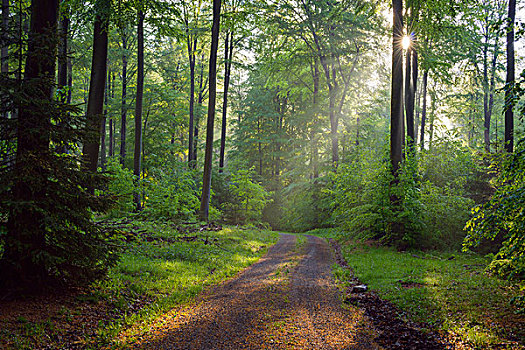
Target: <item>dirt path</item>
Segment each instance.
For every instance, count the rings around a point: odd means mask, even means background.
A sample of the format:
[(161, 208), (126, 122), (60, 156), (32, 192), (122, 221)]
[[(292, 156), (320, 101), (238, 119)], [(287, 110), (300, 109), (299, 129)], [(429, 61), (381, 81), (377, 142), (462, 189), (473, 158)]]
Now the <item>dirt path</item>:
[(332, 254), (326, 241), (310, 235), (304, 247), (296, 247), (296, 236), (283, 234), (279, 242), (271, 248), (265, 257), (240, 274), (237, 278), (215, 287), (203, 295), (193, 304), (161, 319), (156, 327), (135, 347), (142, 349), (375, 349), (379, 348), (373, 341), (375, 332), (371, 324), (358, 309), (343, 309), (338, 289), (331, 275)]

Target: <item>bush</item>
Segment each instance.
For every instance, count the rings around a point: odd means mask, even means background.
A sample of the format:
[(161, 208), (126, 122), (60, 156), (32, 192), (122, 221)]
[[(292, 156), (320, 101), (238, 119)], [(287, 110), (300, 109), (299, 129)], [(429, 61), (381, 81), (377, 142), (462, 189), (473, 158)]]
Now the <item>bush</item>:
[(196, 214), (199, 208), (199, 199), (193, 171), (188, 169), (186, 164), (178, 162), (168, 167), (152, 169), (144, 184), (145, 190), (145, 204), (142, 214), (152, 219), (169, 220), (178, 222), (183, 221), (192, 221), (196, 220)]
[(499, 251), (494, 257), (492, 263), (489, 267), (493, 272), (507, 276), (521, 278), (525, 277), (525, 139), (521, 139), (517, 145), (515, 153), (502, 155), (500, 159), (495, 160), (493, 166), (498, 175), (492, 180), (496, 191), (488, 202), (474, 208), (472, 212), (473, 218), (466, 223), (467, 235), (464, 242), (464, 250), (479, 245), (485, 239), (493, 240), (500, 235), (504, 238)]
[[(474, 202), (464, 196), (466, 181), (473, 167), (472, 156), (462, 156), (457, 144), (445, 142), (431, 152), (425, 152), (418, 158), (406, 160), (400, 167), (399, 183), (394, 184), (390, 168), (390, 163), (386, 150), (384, 156), (373, 150), (365, 151), (348, 164), (340, 166), (337, 172), (332, 174), (332, 184), (328, 190), (332, 199), (334, 221), (346, 231), (354, 234), (363, 239), (380, 239), (385, 243), (395, 245), (401, 248), (438, 249), (454, 249), (460, 247), (463, 237), (462, 227), (469, 217), (469, 212)], [(393, 205), (391, 201), (392, 195), (400, 199), (400, 206)], [(393, 229), (395, 225), (402, 228), (400, 237)], [(456, 162), (454, 166), (446, 166), (447, 161)]]
[(131, 170), (123, 167), (116, 156), (108, 159), (106, 167), (107, 172), (110, 176), (110, 179), (104, 192), (105, 194), (113, 196), (117, 199), (115, 205), (108, 215), (112, 217), (119, 217), (127, 214), (133, 211), (134, 207), (133, 198), (133, 194), (135, 189), (134, 178), (135, 178)]
[(254, 174), (254, 168), (242, 169), (230, 174), (231, 178), (230, 190), (235, 199), (233, 202), (228, 202), (223, 204), (224, 211), (228, 212), (231, 219), (237, 223), (254, 221), (259, 222), (262, 216), (262, 212), (267, 203), (271, 201), (271, 194), (265, 190), (265, 188), (253, 180)]

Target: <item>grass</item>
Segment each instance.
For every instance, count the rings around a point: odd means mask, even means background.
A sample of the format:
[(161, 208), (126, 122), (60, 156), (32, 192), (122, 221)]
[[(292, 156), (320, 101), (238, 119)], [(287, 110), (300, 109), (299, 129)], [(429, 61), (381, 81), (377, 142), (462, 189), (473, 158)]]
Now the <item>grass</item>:
[[(523, 346), (525, 338), (525, 315), (515, 313), (519, 310), (510, 303), (511, 298), (523, 294), (518, 285), (487, 275), (484, 270), (488, 260), (478, 255), (452, 252), (399, 252), (390, 248), (340, 239), (342, 243), (342, 251), (349, 265), (360, 280), (386, 299), (391, 301), (407, 314), (412, 320), (425, 323), (458, 336), (475, 348), (489, 348), (500, 344), (513, 349)], [(335, 273), (340, 280), (348, 280), (350, 272), (338, 268)], [(327, 237), (337, 236), (333, 231), (322, 231), (315, 234)]]
[[(121, 347), (144, 333), (156, 318), (176, 306), (189, 301), (198, 294), (207, 286), (221, 282), (233, 276), (241, 270), (257, 261), (278, 238), (278, 233), (251, 227), (226, 227), (218, 231), (199, 231), (185, 234), (190, 237), (196, 237), (193, 241), (182, 241), (184, 236), (173, 225), (135, 221), (122, 228), (123, 233), (132, 239), (126, 245), (119, 264), (110, 271), (106, 279), (95, 282), (82, 294), (76, 296), (77, 306), (86, 305), (102, 305), (105, 315), (98, 321), (94, 334), (85, 335), (79, 341), (83, 348)], [(51, 347), (60, 346), (53, 338), (59, 338), (60, 324), (43, 320), (45, 322), (37, 323), (20, 322), (24, 326), (15, 334), (3, 334), (16, 340), (14, 348), (32, 348), (40, 346), (39, 342), (47, 340), (40, 337), (35, 337), (35, 333), (47, 333)], [(56, 318), (67, 323), (78, 314), (77, 309), (62, 308)]]

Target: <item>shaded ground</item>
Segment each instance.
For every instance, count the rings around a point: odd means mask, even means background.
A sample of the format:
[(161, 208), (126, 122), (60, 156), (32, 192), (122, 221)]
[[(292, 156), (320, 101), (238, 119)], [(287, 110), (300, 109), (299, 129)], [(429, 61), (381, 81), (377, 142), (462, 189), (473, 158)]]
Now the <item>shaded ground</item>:
[(360, 310), (353, 308), (343, 308), (339, 291), (331, 275), (330, 266), (333, 260), (328, 244), (321, 238), (308, 236), (308, 241), (302, 249), (296, 249), (296, 238), (291, 235), (282, 235), (280, 241), (268, 251), (268, 255), (229, 282), (215, 287), (201, 297), (191, 306), (180, 310), (159, 320), (159, 325), (137, 344), (136, 348), (147, 349), (379, 349), (373, 340), (376, 331)]

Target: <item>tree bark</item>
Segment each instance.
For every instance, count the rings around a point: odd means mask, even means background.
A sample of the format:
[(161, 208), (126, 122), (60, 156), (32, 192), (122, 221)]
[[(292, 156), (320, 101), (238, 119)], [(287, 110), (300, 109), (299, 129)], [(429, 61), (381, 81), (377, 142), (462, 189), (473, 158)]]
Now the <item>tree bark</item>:
[(95, 19), (94, 28), (92, 62), (91, 74), (87, 107), (86, 120), (86, 133), (83, 146), (83, 154), (84, 168), (92, 172), (96, 172), (100, 145), (100, 127), (103, 115), (104, 94), (106, 81), (107, 67), (108, 41), (108, 24), (109, 10), (105, 7), (109, 4), (104, 0), (99, 0), (101, 8)]
[(189, 129), (188, 160), (190, 167), (195, 168), (194, 141), (194, 113), (195, 79), (195, 51), (197, 43), (197, 38), (194, 39), (193, 44), (189, 32), (189, 25), (190, 24), (186, 23), (187, 39), (187, 45), (190, 68), (190, 85), (189, 108)]
[(127, 94), (127, 37), (125, 32), (125, 28), (123, 26), (121, 35), (122, 43), (122, 76), (121, 113), (121, 117), (120, 154), (120, 162), (123, 166), (124, 164), (126, 153), (127, 113), (127, 100), (126, 102)]
[(69, 9), (63, 4), (64, 13), (61, 13), (60, 29), (59, 34), (59, 40), (58, 71), (58, 81), (59, 99), (62, 103), (66, 103), (69, 92), (66, 89), (68, 85), (68, 45), (69, 25), (70, 21), (69, 16)]
[(404, 141), (403, 126), (403, 52), (401, 44), (403, 36), (403, 7), (402, 0), (393, 0), (394, 17), (393, 34), (392, 78), (391, 113), (390, 156), (393, 176), (397, 180), (399, 175), (398, 171), (402, 160), (402, 150)]
[(516, 12), (516, 0), (509, 0), (508, 16), (507, 23), (507, 69), (506, 77), (505, 96), (505, 150), (510, 153), (513, 153), (514, 135), (514, 117), (513, 113), (514, 101), (515, 65), (514, 38), (514, 27)]
[(104, 109), (102, 121), (101, 126), (101, 131), (100, 152), (100, 165), (103, 171), (107, 170), (106, 169), (106, 128), (108, 111), (109, 89), (111, 82), (111, 71), (109, 67), (107, 69), (107, 77), (105, 86), (104, 99)]
[(202, 193), (200, 211), (200, 216), (201, 220), (209, 221), (209, 211), (211, 187), (212, 169), (212, 154), (215, 110), (216, 94), (216, 67), (218, 43), (220, 27), (220, 18), (221, 0), (213, 0), (213, 14), (212, 37), (210, 53), (209, 72), (209, 88), (208, 111), (207, 121), (206, 140), (205, 158)]
[(144, 14), (142, 10), (138, 10), (138, 15), (137, 38), (138, 42), (137, 49), (137, 88), (136, 95), (135, 118), (135, 136), (134, 159), (134, 174), (137, 182), (136, 191), (134, 195), (134, 199), (137, 211), (142, 210), (141, 201), (141, 191), (137, 188), (139, 188), (141, 172), (142, 140), (142, 123), (143, 101), (144, 71)]
[(222, 113), (221, 136), (220, 152), (219, 163), (219, 173), (222, 173), (224, 168), (225, 153), (225, 149), (227, 126), (227, 114), (228, 92), (230, 81), (230, 77), (234, 44), (233, 39), (233, 32), (227, 34), (225, 40), (225, 70), (224, 87), (223, 100)]
[(423, 74), (423, 83), (422, 81), (423, 87), (422, 98), (423, 102), (421, 114), (421, 119), (420, 140), (420, 144), (421, 150), (424, 150), (425, 141), (425, 129), (427, 110), (427, 94), (428, 76), (429, 72), (427, 68)]

